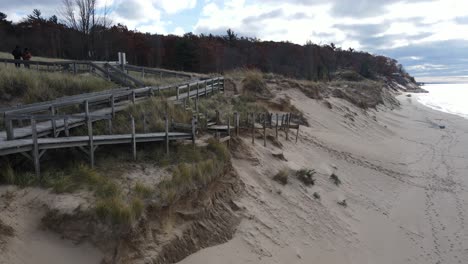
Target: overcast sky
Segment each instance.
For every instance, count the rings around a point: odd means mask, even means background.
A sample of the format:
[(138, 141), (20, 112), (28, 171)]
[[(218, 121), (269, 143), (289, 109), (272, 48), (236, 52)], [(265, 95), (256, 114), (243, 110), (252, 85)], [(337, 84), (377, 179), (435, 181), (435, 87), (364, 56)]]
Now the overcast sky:
[[(240, 35), (260, 38), (264, 40), (287, 41), (302, 44), (309, 40), (319, 44), (333, 43), (346, 49), (350, 47), (357, 49), (390, 56), (400, 61), (410, 73), (416, 76), (457, 76), (468, 75), (468, 0), (440, 0), (436, 1), (414, 0), (225, 0), (107, 0), (113, 22), (127, 25), (129, 29), (136, 29), (143, 32), (180, 35), (187, 32), (224, 34), (228, 27)], [(18, 21), (35, 8), (40, 9), (45, 16), (57, 14), (62, 0), (0, 0), (0, 11), (6, 13), (12, 21)], [(103, 7), (106, 0), (98, 0)]]

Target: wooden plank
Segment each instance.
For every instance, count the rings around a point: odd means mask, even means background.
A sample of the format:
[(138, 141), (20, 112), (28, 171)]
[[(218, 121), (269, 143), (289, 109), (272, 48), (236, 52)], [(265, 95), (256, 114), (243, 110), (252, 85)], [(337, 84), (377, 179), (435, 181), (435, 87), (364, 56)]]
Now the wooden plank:
[(31, 119), (32, 133), (32, 140), (33, 145), (32, 156), (33, 156), (35, 172), (37, 177), (40, 178), (40, 162), (38, 142), (37, 132), (36, 125), (36, 121), (35, 119)]

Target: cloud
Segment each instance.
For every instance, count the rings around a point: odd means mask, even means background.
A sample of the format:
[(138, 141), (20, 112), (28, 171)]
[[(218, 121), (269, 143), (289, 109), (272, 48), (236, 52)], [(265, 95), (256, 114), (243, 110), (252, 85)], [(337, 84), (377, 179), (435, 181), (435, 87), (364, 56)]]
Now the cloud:
[(181, 36), (185, 34), (185, 30), (181, 27), (176, 27), (173, 32), (174, 36), (175, 35)]
[(468, 50), (468, 40), (447, 40), (443, 41), (437, 41), (425, 43), (421, 43), (387, 50), (380, 50), (379, 52), (383, 54), (394, 58), (400, 61), (410, 72), (416, 76), (451, 76), (466, 73), (468, 68), (468, 62), (466, 59), (466, 50)]
[(242, 22), (245, 24), (250, 24), (259, 21), (264, 21), (270, 19), (279, 18), (283, 16), (284, 14), (282, 10), (280, 9), (274, 9), (274, 10), (260, 14), (260, 15), (251, 16), (244, 18)]
[(193, 8), (196, 6), (197, 2), (196, 0), (156, 0), (151, 1), (155, 6), (163, 10), (167, 13), (170, 14), (174, 14), (184, 10)]
[(468, 24), (468, 16), (464, 16), (462, 17), (457, 17), (455, 18), (455, 22), (459, 24)]

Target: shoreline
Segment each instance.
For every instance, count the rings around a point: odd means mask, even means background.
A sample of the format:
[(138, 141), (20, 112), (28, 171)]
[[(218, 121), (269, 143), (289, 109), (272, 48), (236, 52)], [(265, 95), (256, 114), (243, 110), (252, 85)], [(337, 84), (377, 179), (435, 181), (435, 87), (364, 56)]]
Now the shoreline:
[[(448, 108), (452, 105), (438, 105), (437, 102), (433, 105), (430, 104), (431, 100), (426, 104), (422, 102), (423, 98), (422, 97), (429, 95), (436, 99), (438, 95), (430, 92), (429, 90), (427, 94), (421, 94), (417, 93), (412, 95), (412, 97), (416, 99), (420, 104), (431, 109), (453, 115), (456, 115), (468, 120), (468, 112), (461, 112), (457, 109), (453, 110)], [(453, 90), (456, 86), (458, 90), (451, 91), (449, 91), (460, 96), (464, 96), (467, 94), (464, 94), (464, 93), (460, 95), (460, 91), (458, 91), (459, 87), (458, 86), (462, 85), (468, 87), (468, 83), (443, 83), (439, 84), (431, 84), (434, 85), (451, 85), (451, 86)], [(465, 87), (461, 89), (465, 90)], [(410, 94), (412, 93), (404, 93), (406, 94)], [(460, 107), (460, 105), (457, 106)]]
[[(283, 154), (290, 161), (277, 165), (277, 161), (271, 158), (271, 153), (279, 150), (257, 147), (249, 149), (258, 159), (258, 163), (240, 159), (233, 160), (234, 167), (248, 187), (245, 195), (236, 203), (245, 208), (245, 217), (232, 240), (224, 244), (202, 250), (179, 262), (185, 264), (222, 263), (369, 263), (468, 263), (468, 203), (468, 172), (466, 147), (468, 143), (468, 121), (462, 117), (434, 110), (404, 95), (400, 95), (401, 109), (390, 111), (370, 111), (367, 115), (341, 100), (332, 100), (333, 110), (327, 112), (320, 103), (301, 98), (301, 93), (289, 91), (295, 105), (304, 112), (312, 127), (302, 129), (300, 141), (297, 145), (291, 142), (284, 145)], [(269, 177), (284, 166), (294, 169), (313, 167), (317, 172), (315, 186), (307, 188), (295, 181), (283, 187), (271, 182)], [(344, 183), (338, 187), (329, 181), (330, 173), (336, 173)], [(342, 118), (347, 108), (358, 113), (352, 122)], [(436, 119), (442, 119), (448, 124), (445, 130), (435, 126)], [(348, 206), (344, 208), (336, 203), (346, 198)], [(317, 191), (322, 199), (318, 201), (312, 195)]]

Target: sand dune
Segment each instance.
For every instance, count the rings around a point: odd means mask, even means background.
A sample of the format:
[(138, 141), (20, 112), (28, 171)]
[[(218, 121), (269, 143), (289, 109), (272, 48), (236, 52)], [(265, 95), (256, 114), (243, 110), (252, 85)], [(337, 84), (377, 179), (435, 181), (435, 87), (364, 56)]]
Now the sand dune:
[[(179, 263), (398, 263), (468, 263), (468, 191), (468, 161), (468, 120), (456, 116), (434, 111), (419, 104), (413, 99), (400, 96), (401, 109), (392, 111), (380, 109), (366, 113), (341, 100), (331, 99), (332, 110), (327, 109), (322, 103), (308, 99), (298, 91), (290, 90), (285, 93), (292, 97), (293, 104), (305, 113), (311, 127), (302, 129), (299, 142), (281, 140), (285, 148), (281, 150), (269, 144), (265, 149), (260, 141), (253, 148), (248, 138), (243, 139), (245, 146), (254, 158), (235, 158), (233, 162), (235, 168), (246, 185), (246, 193), (237, 201), (244, 210), (245, 216), (233, 240), (225, 244), (202, 250)], [(317, 170), (315, 186), (306, 187), (297, 180), (290, 177), (290, 183), (283, 186), (271, 180), (272, 176), (285, 166), (292, 169), (311, 168)], [(328, 177), (334, 172), (340, 177), (342, 184), (337, 187)], [(282, 151), (288, 162), (276, 159), (271, 155)], [(347, 202), (347, 207), (336, 204), (344, 198)], [(319, 201), (312, 196), (315, 191), (322, 197)], [(437, 126), (442, 121), (447, 129), (441, 129)]]
[[(321, 101), (311, 100), (295, 89), (278, 90), (277, 97), (290, 97), (293, 104), (303, 112), (311, 127), (302, 127), (298, 143), (285, 140), (285, 135), (281, 132), (282, 149), (270, 143), (264, 148), (262, 140), (257, 140), (254, 147), (248, 135), (238, 143), (232, 164), (245, 185), (245, 192), (235, 201), (244, 217), (233, 239), (224, 244), (202, 250), (188, 257), (179, 263), (360, 263), (468, 263), (468, 191), (468, 161), (468, 120), (426, 108), (418, 103), (414, 97), (400, 96), (401, 109), (390, 111), (383, 105), (374, 110), (364, 111), (341, 99), (329, 98), (331, 109)], [(52, 233), (40, 230), (40, 222), (45, 212), (45, 206), (73, 208), (87, 202), (78, 194), (72, 196), (50, 195), (47, 191), (30, 188), (13, 192), (15, 196), (9, 200), (7, 188), (13, 187), (0, 188), (2, 214), (0, 219), (4, 225), (14, 229), (14, 235), (3, 239), (0, 232), (0, 263), (99, 263), (103, 256), (99, 250), (85, 243), (77, 245)], [(271, 179), (278, 171), (286, 168), (292, 170), (304, 168), (317, 170), (315, 186), (306, 186), (290, 175), (288, 184), (284, 186)], [(333, 172), (343, 182), (337, 187), (330, 178)], [(282, 153), (286, 160), (273, 156)], [(438, 124), (444, 124), (447, 129), (440, 129)], [(338, 204), (346, 199), (346, 207)], [(320, 199), (313, 197), (318, 192)]]

